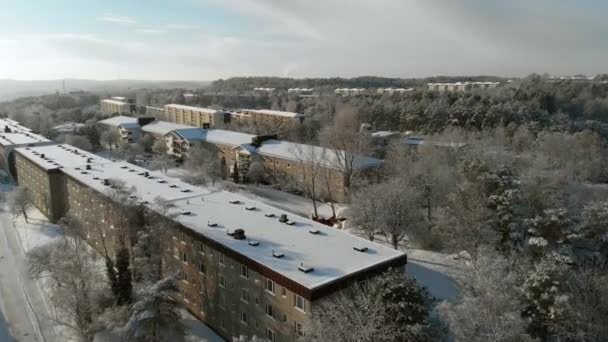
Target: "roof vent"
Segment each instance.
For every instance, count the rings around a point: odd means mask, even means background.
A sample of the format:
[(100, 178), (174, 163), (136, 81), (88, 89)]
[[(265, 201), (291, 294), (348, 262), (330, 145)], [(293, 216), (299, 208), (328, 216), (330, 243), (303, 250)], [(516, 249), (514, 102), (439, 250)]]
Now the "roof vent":
[(241, 203), (240, 200), (230, 200), (229, 203), (232, 204), (239, 204)]
[(310, 229), (309, 232), (310, 233), (314, 235), (318, 235), (320, 234), (320, 230), (316, 229)]
[(110, 180), (108, 179), (104, 179), (103, 181), (103, 185), (108, 186), (110, 185)]
[(181, 192), (186, 193), (191, 192), (191, 190), (189, 189), (182, 189)]
[(259, 246), (260, 243), (258, 242), (260, 241), (250, 240), (249, 239), (248, 244), (251, 246), (255, 247)]
[(242, 240), (246, 238), (244, 229), (236, 229), (234, 232), (234, 233), (233, 237), (238, 240)]
[(129, 195), (129, 198), (132, 199), (134, 199), (138, 197), (135, 195)]
[(284, 223), (290, 226), (296, 225), (294, 224), (297, 222), (290, 220), (289, 220), (286, 222)]
[(137, 170), (131, 169), (129, 169), (129, 172), (134, 172)]
[(143, 201), (139, 202), (140, 204), (141, 205), (145, 205), (150, 203), (147, 201)]
[(127, 169), (129, 167), (125, 165), (126, 166), (122, 166), (119, 168), (123, 169)]
[(45, 158), (45, 154), (40, 154), (40, 158)]
[(89, 173), (85, 171), (81, 171), (81, 174), (89, 174)]
[(91, 163), (92, 162), (92, 158), (88, 157), (90, 158), (87, 158), (87, 163)]
[(212, 227), (217, 227), (218, 225), (217, 223), (213, 222), (209, 222), (208, 221), (207, 226)]
[(278, 221), (282, 223), (285, 223), (289, 221), (287, 217), (287, 214), (281, 214)]
[(313, 267), (305, 265), (304, 263), (301, 263), (299, 267), (298, 268), (301, 272), (305, 273), (309, 273), (313, 271), (314, 269)]
[(273, 248), (272, 252), (272, 256), (276, 258), (283, 258), (284, 256), (285, 255), (281, 252), (277, 251), (276, 252)]
[(363, 253), (368, 251), (368, 247), (362, 246), (356, 246), (354, 247), (353, 248), (353, 249), (359, 252), (362, 252)]
[(275, 217), (275, 214), (273, 213), (266, 213), (265, 216), (270, 218)]
[(180, 210), (180, 214), (183, 215), (190, 215), (191, 213), (190, 211), (186, 210), (182, 210), (184, 209)]
[(171, 188), (177, 188), (177, 185), (171, 184), (173, 185), (168, 186)]
[(145, 176), (146, 173), (144, 172), (140, 172), (142, 173), (138, 173), (138, 175), (143, 176)]
[(86, 170), (91, 170), (91, 165), (86, 165)]
[(168, 182), (165, 180), (161, 179), (157, 181), (157, 183), (161, 183), (162, 184)]
[(249, 211), (253, 211), (257, 209), (256, 208), (255, 206), (248, 206), (244, 208)]
[(81, 168), (80, 167), (76, 167), (75, 170), (80, 170)]
[(98, 180), (101, 178), (94, 176), (96, 177), (93, 177), (94, 180)]

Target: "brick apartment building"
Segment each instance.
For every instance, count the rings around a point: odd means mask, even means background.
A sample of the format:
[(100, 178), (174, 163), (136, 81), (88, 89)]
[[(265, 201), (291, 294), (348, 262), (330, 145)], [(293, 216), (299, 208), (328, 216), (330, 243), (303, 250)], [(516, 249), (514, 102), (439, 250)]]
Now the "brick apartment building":
[[(163, 250), (163, 274), (180, 273), (178, 298), (189, 311), (227, 339), (240, 335), (264, 337), (271, 341), (296, 341), (314, 306), (329, 296), (357, 281), (374, 275), (391, 267), (402, 267), (407, 261), (406, 254), (300, 217), (295, 217), (279, 209), (224, 191), (210, 191), (125, 162), (117, 162), (89, 156), (86, 152), (68, 145), (17, 148), (18, 161), (16, 171), (24, 186), (28, 187), (34, 196), (48, 199), (46, 212), (51, 217), (70, 213), (83, 223), (86, 238), (99, 251), (105, 247), (113, 250), (116, 239), (124, 237), (127, 226), (134, 224), (113, 200), (117, 188), (132, 189), (128, 194), (130, 205), (153, 219), (165, 220), (166, 225)], [(159, 196), (171, 204), (168, 212), (162, 211), (157, 202)], [(46, 181), (36, 182), (28, 174), (33, 172)], [(44, 208), (44, 203), (35, 202), (36, 206)]]
[(118, 131), (123, 142), (130, 143), (136, 142), (142, 135), (142, 126), (154, 121), (156, 119), (153, 117), (134, 117), (118, 115), (107, 119), (101, 120), (97, 124), (101, 126), (110, 129), (114, 129)]
[(6, 171), (10, 175), (15, 175), (14, 168), (15, 165), (14, 160), (15, 156), (13, 150), (16, 148), (24, 146), (34, 146), (52, 144), (53, 142), (40, 135), (34, 133), (29, 129), (18, 124), (18, 122), (7, 118), (0, 118), (0, 168)]

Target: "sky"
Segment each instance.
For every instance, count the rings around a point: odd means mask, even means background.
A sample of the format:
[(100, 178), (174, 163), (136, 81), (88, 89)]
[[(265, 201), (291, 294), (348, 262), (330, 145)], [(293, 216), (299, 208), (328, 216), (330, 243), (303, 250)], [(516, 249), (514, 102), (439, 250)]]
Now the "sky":
[(93, 79), (194, 80), (211, 80), (236, 76), (326, 77), (352, 77), (364, 75), (395, 77), (423, 77), (441, 75), (493, 75), (517, 77), (535, 72), (556, 75), (586, 74), (590, 76), (608, 72), (608, 1), (600, 0), (186, 0), (0, 0), (0, 78), (35, 80), (70, 78)]

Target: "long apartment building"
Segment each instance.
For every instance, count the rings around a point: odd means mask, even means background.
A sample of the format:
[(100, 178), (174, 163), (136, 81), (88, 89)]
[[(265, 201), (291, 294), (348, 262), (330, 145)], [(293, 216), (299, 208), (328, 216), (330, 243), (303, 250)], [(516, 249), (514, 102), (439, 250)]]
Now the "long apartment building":
[(235, 111), (230, 112), (230, 121), (242, 124), (247, 124), (251, 125), (264, 126), (278, 129), (292, 126), (296, 124), (301, 124), (307, 116), (301, 113), (273, 110), (263, 109), (240, 109)]
[[(296, 341), (316, 305), (355, 282), (371, 277), (390, 268), (403, 268), (408, 257), (403, 253), (300, 217), (296, 217), (279, 209), (224, 191), (212, 191), (187, 184), (158, 172), (153, 172), (125, 162), (116, 162), (93, 156), (68, 144), (18, 148), (16, 169), (21, 184), (29, 188), (33, 195), (48, 199), (49, 207), (34, 202), (50, 219), (71, 214), (83, 223), (86, 239), (99, 251), (114, 248), (117, 240), (125, 237), (128, 225), (138, 224), (122, 215), (114, 198), (118, 187), (130, 190), (127, 201), (136, 217), (167, 223), (163, 235), (163, 273), (167, 275), (178, 272), (180, 276), (178, 298), (187, 309), (226, 339), (241, 335), (263, 337), (273, 342)], [(170, 206), (159, 206), (159, 197)]]
[(116, 96), (109, 99), (105, 99), (100, 101), (100, 107), (102, 112), (108, 114), (130, 114), (136, 112), (136, 105), (134, 104), (134, 100), (124, 97)]
[(454, 83), (427, 83), (428, 90), (432, 91), (447, 92), (463, 92), (477, 90), (484, 90), (488, 89), (495, 88), (501, 83), (499, 82), (458, 82)]
[(123, 142), (132, 143), (136, 141), (141, 137), (142, 133), (142, 126), (154, 121), (156, 119), (153, 117), (138, 117), (124, 116), (120, 115), (99, 121), (98, 124), (104, 127), (117, 130), (119, 133)]
[(223, 127), (229, 120), (229, 116), (227, 112), (220, 110), (176, 104), (169, 104), (164, 106), (164, 120), (178, 124), (186, 125), (203, 128), (210, 128), (214, 127), (219, 128)]

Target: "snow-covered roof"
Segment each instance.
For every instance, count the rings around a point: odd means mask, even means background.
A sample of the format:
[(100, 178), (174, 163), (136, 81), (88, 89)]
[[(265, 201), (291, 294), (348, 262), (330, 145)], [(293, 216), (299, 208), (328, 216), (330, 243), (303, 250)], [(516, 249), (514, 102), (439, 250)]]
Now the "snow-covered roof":
[(178, 124), (166, 121), (160, 121), (156, 120), (142, 127), (142, 131), (155, 134), (161, 135), (165, 135), (172, 131), (176, 129), (188, 128), (192, 127), (186, 125)]
[(124, 129), (130, 130), (139, 129), (141, 128), (140, 124), (137, 122), (126, 122), (128, 123), (123, 123), (118, 126)]
[(400, 132), (388, 131), (378, 131), (371, 134), (372, 137), (381, 138), (391, 137), (392, 136), (400, 134), (398, 133)]
[(73, 132), (81, 128), (86, 126), (86, 125), (82, 123), (69, 122), (67, 123), (62, 124), (52, 127), (52, 131), (53, 130), (57, 132)]
[(234, 146), (240, 146), (246, 144), (251, 144), (253, 139), (256, 137), (255, 135), (233, 131), (217, 129), (185, 128), (187, 129), (180, 129), (174, 130), (174, 133), (183, 138), (190, 141), (204, 141), (216, 144), (220, 144)]
[[(402, 257), (404, 253), (321, 224), (302, 217), (296, 216), (268, 205), (225, 191), (216, 191), (200, 196), (174, 201), (175, 206), (170, 212), (188, 211), (189, 215), (178, 215), (175, 219), (183, 225), (253, 260), (310, 289), (314, 289), (387, 261)], [(247, 240), (237, 240), (226, 233), (237, 229), (244, 229)], [(279, 222), (278, 218), (282, 213), (295, 223), (291, 225)], [(298, 269), (302, 264), (315, 269), (309, 273), (304, 273)], [(282, 258), (275, 258), (272, 252), (285, 254)], [(369, 248), (364, 252), (359, 252), (353, 248)], [(249, 241), (260, 243), (256, 246), (250, 246)], [(216, 223), (217, 227), (209, 227), (208, 223)], [(240, 201), (231, 205), (231, 201)]]
[(264, 109), (256, 110), (258, 109), (241, 109), (240, 112), (249, 113), (253, 113), (278, 116), (295, 118), (304, 117), (305, 115), (301, 113), (283, 111)]
[(103, 158), (91, 153), (67, 144), (53, 144), (51, 145), (28, 147), (23, 147), (15, 149), (17, 152), (42, 168), (46, 170), (61, 168), (65, 168), (86, 167), (87, 164), (102, 164), (111, 162), (110, 160)]
[[(119, 180), (128, 188), (134, 188), (133, 200), (153, 210), (160, 211), (156, 200), (160, 197), (172, 204), (167, 216), (184, 226), (232, 251), (285, 277), (310, 290), (317, 289), (346, 277), (353, 276), (368, 269), (393, 261), (402, 261), (405, 257), (404, 253), (332, 228), (302, 217), (296, 216), (270, 205), (261, 203), (226, 191), (215, 191), (191, 185), (157, 172), (153, 172), (126, 162), (116, 162), (95, 156), (88, 170), (85, 157), (77, 156), (73, 151), (78, 149), (68, 145), (55, 145), (46, 147), (22, 148), (18, 150), (40, 164), (48, 163), (32, 152), (42, 153), (63, 166), (60, 171), (99, 192), (110, 195), (112, 191), (112, 180)], [(243, 228), (247, 239), (238, 241), (226, 233)], [(278, 218), (286, 213), (290, 224), (280, 222)], [(309, 272), (304, 272), (299, 269), (303, 265), (313, 269)], [(104, 183), (105, 178), (109, 180), (109, 185)]]
[[(327, 167), (336, 168), (340, 165), (338, 155), (334, 150), (324, 147), (312, 145), (308, 145), (284, 141), (274, 140), (268, 140), (263, 142), (261, 146), (257, 150), (257, 154), (273, 157), (297, 161), (304, 160), (316, 160)], [(363, 169), (380, 165), (384, 162), (380, 159), (364, 156), (357, 156), (354, 162), (354, 168), (359, 169)]]
[(132, 123), (138, 123), (138, 119), (133, 117), (125, 116), (117, 116), (99, 121), (100, 124), (110, 125), (111, 126), (117, 127), (123, 124)]
[(171, 108), (188, 110), (193, 111), (202, 112), (206, 113), (213, 114), (217, 112), (222, 112), (220, 111), (215, 109), (207, 108), (192, 106), (177, 104), (169, 104), (165, 105), (165, 108)]
[(109, 99), (105, 99), (100, 102), (103, 102), (112, 104), (121, 105), (130, 105), (126, 102), (115, 100)]
[[(33, 133), (30, 129), (20, 125), (17, 121), (9, 119), (2, 118), (0, 121), (0, 146), (16, 146), (34, 144), (44, 143), (48, 143), (51, 141), (40, 135)], [(10, 130), (10, 132), (5, 132), (6, 129)]]

